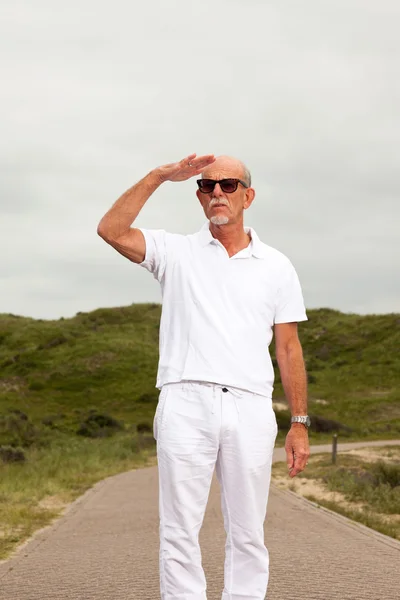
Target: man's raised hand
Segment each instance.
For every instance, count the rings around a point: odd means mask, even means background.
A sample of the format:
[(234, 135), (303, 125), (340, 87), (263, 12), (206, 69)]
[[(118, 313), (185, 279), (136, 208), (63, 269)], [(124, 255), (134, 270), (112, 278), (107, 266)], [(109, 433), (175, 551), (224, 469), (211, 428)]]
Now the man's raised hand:
[(205, 155), (197, 158), (196, 154), (191, 154), (178, 162), (165, 165), (158, 167), (157, 170), (161, 182), (168, 181), (184, 181), (196, 175), (199, 175), (205, 168), (216, 160), (214, 155)]

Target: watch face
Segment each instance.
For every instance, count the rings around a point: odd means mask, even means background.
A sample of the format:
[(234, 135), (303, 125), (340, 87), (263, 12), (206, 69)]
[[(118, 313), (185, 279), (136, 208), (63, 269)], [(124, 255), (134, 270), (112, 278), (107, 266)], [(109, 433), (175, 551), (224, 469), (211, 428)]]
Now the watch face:
[(311, 424), (311, 420), (309, 416), (307, 416), (306, 421), (307, 428), (308, 426), (309, 428)]

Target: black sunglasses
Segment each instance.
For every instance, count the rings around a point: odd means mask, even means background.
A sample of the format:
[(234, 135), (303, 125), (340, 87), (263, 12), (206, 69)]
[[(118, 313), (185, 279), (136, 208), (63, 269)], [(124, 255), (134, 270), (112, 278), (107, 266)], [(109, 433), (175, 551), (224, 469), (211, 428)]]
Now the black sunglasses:
[(219, 180), (206, 179), (202, 179), (196, 180), (200, 191), (207, 194), (212, 193), (217, 183), (220, 185), (221, 189), (224, 193), (232, 193), (236, 191), (239, 183), (246, 188), (250, 187), (246, 183), (239, 179), (233, 178), (229, 178), (225, 179)]

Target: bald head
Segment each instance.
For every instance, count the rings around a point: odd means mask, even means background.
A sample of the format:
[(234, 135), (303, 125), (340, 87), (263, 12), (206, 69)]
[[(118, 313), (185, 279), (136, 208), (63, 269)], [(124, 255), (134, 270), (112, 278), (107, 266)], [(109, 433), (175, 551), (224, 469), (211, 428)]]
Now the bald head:
[(215, 161), (204, 170), (202, 174), (202, 178), (214, 178), (216, 174), (221, 173), (225, 178), (230, 177), (241, 179), (247, 183), (247, 185), (251, 186), (251, 173), (243, 162), (233, 157), (223, 155), (217, 157)]

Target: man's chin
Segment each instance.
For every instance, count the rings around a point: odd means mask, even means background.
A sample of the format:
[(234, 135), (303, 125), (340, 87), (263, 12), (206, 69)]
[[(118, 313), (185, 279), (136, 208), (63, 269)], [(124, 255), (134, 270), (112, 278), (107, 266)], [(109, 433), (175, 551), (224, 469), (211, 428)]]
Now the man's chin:
[(221, 215), (217, 215), (210, 217), (210, 222), (215, 225), (224, 225), (228, 223), (229, 222), (229, 218), (227, 216)]

